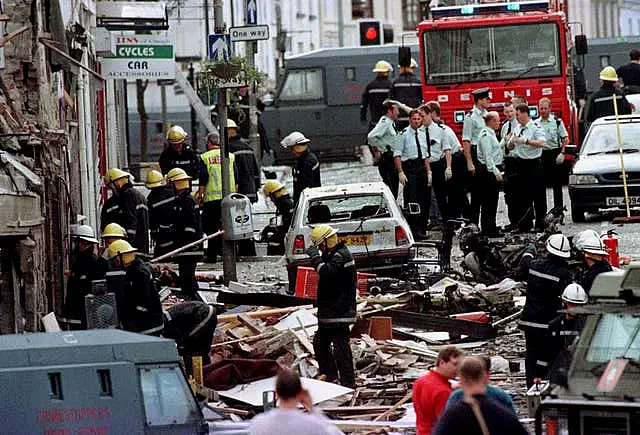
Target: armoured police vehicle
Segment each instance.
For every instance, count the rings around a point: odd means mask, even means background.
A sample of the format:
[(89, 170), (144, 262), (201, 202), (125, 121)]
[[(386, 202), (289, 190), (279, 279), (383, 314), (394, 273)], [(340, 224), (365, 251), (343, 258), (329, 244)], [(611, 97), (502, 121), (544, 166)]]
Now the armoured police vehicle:
[[(357, 159), (360, 147), (366, 141), (367, 125), (359, 121), (359, 110), (362, 94), (367, 83), (376, 77), (372, 70), (377, 61), (385, 60), (394, 65), (394, 71), (390, 75), (390, 81), (398, 75), (398, 45), (389, 44), (377, 46), (332, 48), (315, 50), (311, 52), (287, 58), (285, 73), (271, 105), (265, 108), (262, 118), (270, 143), (274, 145), (278, 160), (290, 160), (291, 156), (279, 145), (281, 140), (292, 131), (300, 131), (311, 140), (311, 147), (323, 163), (332, 160), (350, 160)], [(412, 57), (419, 62), (418, 47), (410, 45)], [(414, 71), (419, 78), (419, 67)]]
[(171, 340), (131, 333), (113, 329), (100, 329), (85, 331), (25, 334), (0, 336), (0, 389), (4, 399), (0, 408), (0, 433), (13, 434), (194, 434), (209, 433), (200, 408), (187, 383), (179, 364), (179, 358), (175, 343)]
[(573, 310), (576, 314), (587, 316), (585, 326), (575, 347), (566, 375), (558, 377), (557, 383), (565, 385), (553, 387), (549, 396), (543, 399), (536, 413), (536, 434), (572, 434), (615, 435), (640, 433), (640, 264), (635, 264), (625, 271), (617, 271), (600, 274), (594, 282), (590, 295), (590, 303)]

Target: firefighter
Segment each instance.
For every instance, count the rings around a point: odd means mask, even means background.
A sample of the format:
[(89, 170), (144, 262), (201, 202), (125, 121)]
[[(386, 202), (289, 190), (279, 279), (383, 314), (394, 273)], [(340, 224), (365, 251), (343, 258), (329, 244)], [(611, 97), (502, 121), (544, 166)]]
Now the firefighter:
[(542, 165), (545, 177), (545, 186), (552, 187), (554, 208), (564, 206), (563, 196), (564, 172), (564, 155), (566, 146), (569, 142), (569, 136), (562, 119), (551, 112), (551, 99), (544, 97), (539, 100), (538, 105), (540, 116), (537, 121), (544, 131), (546, 138), (546, 146), (542, 152)]
[(601, 239), (594, 230), (586, 230), (576, 235), (574, 245), (576, 250), (580, 252), (580, 256), (584, 267), (580, 277), (579, 282), (587, 294), (589, 294), (596, 276), (601, 273), (613, 271), (613, 269), (608, 260), (609, 255), (605, 248)]
[(477, 154), (479, 166), (476, 170), (479, 170), (479, 177), (478, 181), (483, 185), (481, 192), (482, 196), (481, 205), (481, 228), (484, 235), (488, 237), (499, 237), (501, 235), (496, 226), (496, 216), (499, 197), (500, 184), (503, 182), (503, 157), (502, 148), (497, 139), (495, 131), (500, 128), (500, 118), (498, 112), (492, 111), (486, 114), (484, 118), (486, 126), (480, 131), (477, 149)]
[(477, 146), (480, 132), (485, 125), (484, 119), (490, 102), (489, 89), (485, 87), (474, 90), (472, 93), (474, 101), (474, 106), (471, 112), (467, 113), (464, 119), (462, 137), (463, 148), (468, 172), (467, 177), (466, 189), (470, 192), (470, 203), (467, 211), (464, 216), (473, 223), (478, 224), (479, 222), (481, 194), (480, 190), (482, 183), (479, 183), (475, 175), (477, 167), (479, 163), (477, 157)]
[(601, 87), (590, 96), (587, 102), (584, 116), (587, 123), (589, 124), (601, 117), (614, 115), (613, 97), (615, 94), (618, 114), (621, 115), (631, 114), (632, 110), (630, 104), (622, 92), (615, 87), (618, 80), (617, 73), (613, 67), (607, 65), (600, 73)]
[(327, 376), (327, 382), (333, 382), (338, 381), (343, 386), (355, 389), (355, 377), (352, 354), (349, 342), (350, 330), (349, 326), (355, 323), (356, 307), (356, 271), (354, 259), (346, 245), (338, 240), (337, 230), (326, 224), (320, 224), (313, 229), (311, 235), (311, 246), (307, 249), (307, 253), (311, 258), (312, 264), (319, 276), (317, 296), (318, 318), (318, 329), (314, 337), (314, 348), (319, 367), (320, 373)]
[(301, 132), (295, 131), (286, 136), (280, 143), (285, 148), (290, 150), (296, 157), (296, 164), (293, 170), (293, 199), (296, 204), (303, 190), (309, 187), (321, 187), (320, 166), (319, 161), (314, 153), (310, 151), (309, 146), (310, 140), (305, 137)]
[(389, 75), (394, 69), (388, 61), (380, 60), (375, 65), (372, 71), (376, 73), (376, 77), (366, 85), (362, 96), (360, 110), (360, 119), (363, 124), (367, 124), (367, 110), (370, 114), (368, 126), (368, 131), (372, 130), (380, 118), (385, 112), (383, 106), (383, 102), (389, 98), (392, 83), (389, 79)]
[(99, 259), (99, 263), (105, 272), (109, 269), (108, 261), (108, 254), (107, 249), (114, 241), (119, 240), (125, 240), (127, 237), (126, 230), (120, 225), (113, 222), (106, 225), (103, 232), (101, 237), (104, 243), (104, 250), (101, 255)]
[[(191, 194), (190, 183), (191, 177), (187, 175), (185, 171), (179, 168), (174, 168), (167, 174), (167, 180), (173, 186), (175, 197), (172, 215), (173, 235), (173, 248), (176, 249), (203, 238), (200, 215), (196, 199)], [(197, 263), (204, 253), (200, 245), (191, 248), (176, 254), (174, 257), (179, 266), (180, 285), (183, 298), (194, 299), (198, 290), (198, 285), (195, 279), (195, 274)]]
[[(197, 301), (193, 301), (176, 304), (164, 312), (164, 328), (163, 337), (175, 340), (177, 345), (179, 354), (183, 357), (190, 358), (196, 356), (201, 356), (205, 366), (211, 363), (210, 352), (214, 334), (217, 323), (217, 313), (215, 308), (205, 303)], [(186, 364), (187, 368), (192, 364)]]
[[(207, 135), (207, 152), (201, 154), (201, 164), (199, 182), (199, 189), (196, 196), (202, 209), (202, 219), (203, 231), (208, 235), (213, 234), (222, 229), (222, 223), (221, 204), (223, 196), (222, 193), (222, 182), (220, 143), (220, 135), (216, 132), (212, 132)], [(207, 262), (213, 263), (217, 261), (217, 256), (222, 257), (222, 237), (209, 240), (206, 251), (206, 258)], [(237, 192), (237, 186), (236, 181), (238, 176), (235, 161), (235, 157), (233, 153), (229, 153), (230, 174), (229, 187), (231, 192)]]
[(172, 168), (181, 168), (190, 176), (194, 178), (198, 177), (199, 167), (199, 161), (197, 153), (193, 148), (184, 143), (188, 135), (181, 126), (175, 125), (168, 130), (166, 138), (168, 145), (162, 152), (158, 161), (162, 173), (166, 175)]
[(73, 244), (73, 255), (70, 273), (67, 284), (67, 292), (63, 310), (63, 321), (68, 324), (70, 329), (74, 330), (87, 328), (86, 314), (85, 309), (85, 296), (92, 293), (92, 281), (102, 279), (104, 275), (104, 267), (99, 264), (99, 259), (95, 252), (95, 248), (99, 242), (95, 237), (93, 229), (88, 225), (77, 225), (72, 227), (71, 235)]
[(431, 193), (432, 177), (429, 160), (430, 154), (429, 150), (430, 142), (427, 129), (422, 128), (422, 115), (419, 110), (415, 109), (410, 111), (410, 126), (402, 132), (398, 145), (394, 152), (394, 158), (399, 180), (403, 187), (404, 204), (409, 213), (407, 217), (415, 238), (424, 238), (428, 223)]
[(376, 125), (368, 134), (368, 143), (371, 148), (375, 163), (377, 164), (379, 173), (383, 181), (391, 190), (395, 198), (397, 198), (399, 185), (398, 173), (395, 168), (393, 152), (396, 147), (399, 138), (393, 123), (398, 119), (399, 113), (398, 105), (394, 102), (390, 100), (386, 100), (383, 104), (385, 111), (384, 115), (380, 117)]
[(146, 198), (149, 211), (149, 223), (151, 238), (154, 243), (153, 255), (157, 257), (171, 251), (173, 242), (171, 232), (171, 215), (173, 207), (173, 201), (175, 197), (172, 187), (165, 184), (163, 175), (159, 171), (153, 170), (147, 174), (145, 185), (150, 191)]
[(120, 218), (114, 221), (126, 229), (128, 239), (132, 245), (141, 253), (146, 255), (149, 251), (149, 220), (147, 204), (145, 197), (137, 190), (133, 186), (130, 178), (130, 174), (117, 168), (111, 168), (108, 175), (116, 190), (121, 214)]
[(104, 177), (104, 184), (111, 192), (111, 194), (104, 204), (101, 210), (100, 225), (100, 230), (103, 231), (108, 223), (115, 222), (119, 222), (122, 218), (122, 214), (116, 189), (110, 178), (110, 171), (107, 171)]
[(271, 228), (271, 233), (265, 236), (267, 243), (267, 255), (284, 255), (284, 239), (287, 231), (291, 224), (295, 205), (283, 184), (275, 180), (267, 180), (263, 188), (263, 193), (265, 197), (270, 198), (276, 208), (276, 216), (282, 216), (282, 222), (275, 228)]
[(560, 297), (569, 282), (570, 274), (567, 261), (571, 253), (569, 240), (561, 234), (552, 234), (546, 242), (547, 259), (533, 259), (533, 255), (523, 255), (523, 268), (527, 273), (527, 289), (526, 301), (519, 322), (519, 328), (524, 330), (526, 345), (525, 367), (527, 388), (532, 386), (535, 378), (543, 378), (547, 375), (548, 366), (546, 356), (546, 337), (549, 322), (554, 318), (561, 307)]
[[(400, 65), (400, 75), (392, 82), (389, 95), (390, 99), (398, 101), (412, 108), (418, 108), (422, 102), (422, 87), (420, 79), (417, 78), (413, 71), (417, 64), (415, 60), (411, 58), (408, 65)], [(409, 125), (409, 121), (408, 117), (399, 117), (397, 124), (398, 129), (404, 129)]]
[[(152, 273), (151, 267), (135, 255), (137, 250), (124, 240), (117, 240), (110, 245), (107, 251), (115, 271), (124, 272), (122, 280), (111, 281), (107, 280), (108, 291), (121, 295), (122, 305), (117, 307), (119, 320), (124, 330), (142, 334), (159, 336), (163, 330), (163, 317), (161, 304)], [(114, 288), (114, 285), (121, 286), (123, 288)]]

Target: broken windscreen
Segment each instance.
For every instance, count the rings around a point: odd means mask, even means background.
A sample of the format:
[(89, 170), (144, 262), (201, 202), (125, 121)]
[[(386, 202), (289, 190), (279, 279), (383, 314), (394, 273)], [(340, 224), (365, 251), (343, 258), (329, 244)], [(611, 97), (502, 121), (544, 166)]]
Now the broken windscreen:
[(309, 205), (306, 222), (308, 224), (315, 224), (364, 219), (370, 218), (389, 217), (390, 214), (387, 202), (382, 194), (376, 195), (363, 195), (345, 196), (311, 200)]

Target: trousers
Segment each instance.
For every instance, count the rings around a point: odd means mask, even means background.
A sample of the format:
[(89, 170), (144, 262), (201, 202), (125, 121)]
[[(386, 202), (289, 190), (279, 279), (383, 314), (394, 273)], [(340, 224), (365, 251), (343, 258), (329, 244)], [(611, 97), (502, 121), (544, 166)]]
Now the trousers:
[(406, 160), (402, 162), (402, 168), (408, 180), (403, 189), (404, 203), (406, 209), (410, 211), (409, 204), (414, 203), (418, 204), (420, 208), (420, 214), (407, 214), (407, 220), (414, 234), (425, 231), (427, 227), (429, 215), (431, 199), (431, 188), (427, 186), (427, 173), (424, 165), (424, 161), (419, 159)]
[[(208, 235), (213, 234), (221, 229), (222, 229), (221, 204), (221, 200), (205, 201), (202, 208), (202, 223), (203, 231)], [(216, 262), (217, 256), (222, 257), (222, 237), (220, 236), (213, 239), (209, 240), (205, 254), (206, 261), (211, 263)]]
[(560, 165), (556, 164), (556, 159), (562, 149), (557, 148), (555, 149), (545, 149), (542, 153), (542, 164), (544, 175), (545, 187), (551, 187), (553, 192), (553, 207), (564, 207), (563, 194), (563, 190), (565, 167), (564, 163)]
[(546, 360), (547, 348), (548, 347), (546, 329), (534, 330), (528, 329), (524, 331), (525, 335), (526, 347), (525, 361), (526, 381), (527, 388), (530, 388), (533, 384), (535, 378), (546, 378), (548, 371), (548, 365)]
[(180, 284), (181, 291), (183, 295), (194, 300), (199, 287), (195, 277), (195, 273), (197, 265), (197, 259), (192, 259), (182, 258), (177, 260), (179, 268)]
[(338, 380), (341, 385), (350, 388), (355, 388), (355, 375), (352, 352), (350, 347), (349, 340), (350, 331), (348, 326), (340, 326), (336, 327), (319, 327), (314, 337), (313, 346), (319, 366), (320, 373), (326, 375), (328, 383)]
[(381, 177), (383, 181), (390, 189), (393, 194), (394, 198), (398, 198), (399, 183), (399, 179), (397, 171), (395, 165), (392, 151), (388, 151), (383, 153), (379, 162), (378, 163), (378, 170)]
[(464, 216), (473, 223), (477, 224), (479, 223), (480, 209), (482, 198), (482, 185), (479, 173), (479, 169), (481, 165), (477, 157), (477, 146), (472, 146), (471, 151), (473, 164), (476, 169), (475, 173), (466, 172), (466, 190), (470, 195), (469, 203), (466, 212)]

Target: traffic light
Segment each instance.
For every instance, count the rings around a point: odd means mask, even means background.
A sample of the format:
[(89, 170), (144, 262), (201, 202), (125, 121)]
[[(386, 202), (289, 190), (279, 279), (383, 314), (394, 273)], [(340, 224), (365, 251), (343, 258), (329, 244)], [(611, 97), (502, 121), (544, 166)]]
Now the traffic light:
[(376, 20), (364, 20), (359, 22), (360, 46), (367, 46), (380, 45), (383, 40), (383, 29), (380, 21)]

